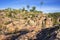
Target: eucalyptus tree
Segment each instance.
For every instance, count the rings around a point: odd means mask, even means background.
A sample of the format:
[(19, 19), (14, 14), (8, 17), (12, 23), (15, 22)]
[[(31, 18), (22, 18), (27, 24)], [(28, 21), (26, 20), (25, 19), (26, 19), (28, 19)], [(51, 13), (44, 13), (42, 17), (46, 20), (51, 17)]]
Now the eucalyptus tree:
[(28, 4), (27, 6), (28, 12), (30, 7)]
[(32, 11), (35, 11), (36, 7), (34, 5), (32, 8)]
[(22, 11), (25, 11), (25, 8), (23, 7)]

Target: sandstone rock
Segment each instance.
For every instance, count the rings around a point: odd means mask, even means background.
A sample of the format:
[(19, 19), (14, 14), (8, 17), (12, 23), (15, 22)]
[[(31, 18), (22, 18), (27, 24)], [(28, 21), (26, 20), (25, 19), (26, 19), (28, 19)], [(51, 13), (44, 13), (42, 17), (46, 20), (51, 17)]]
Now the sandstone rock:
[(57, 37), (59, 40), (60, 38), (60, 30), (58, 30), (56, 38)]
[(46, 23), (46, 28), (49, 28), (53, 26), (53, 23), (51, 18), (47, 18)]
[(0, 40), (5, 40), (6, 38), (6, 36), (4, 35), (0, 35)]
[(6, 26), (8, 30), (6, 31), (10, 32), (14, 32), (15, 30), (15, 28), (11, 22), (10, 24), (9, 24)]

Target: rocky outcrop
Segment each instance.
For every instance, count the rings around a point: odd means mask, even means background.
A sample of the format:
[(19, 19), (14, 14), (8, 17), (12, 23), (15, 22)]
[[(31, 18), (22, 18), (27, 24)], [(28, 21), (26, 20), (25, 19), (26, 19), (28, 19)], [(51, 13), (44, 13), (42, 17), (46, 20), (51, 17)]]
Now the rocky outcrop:
[(53, 23), (52, 18), (47, 18), (46, 21), (46, 28), (52, 27)]
[[(37, 14), (35, 15), (35, 14), (34, 15), (32, 13), (31, 14), (26, 14), (24, 13), (25, 15), (22, 14), (20, 15), (20, 14), (16, 14), (16, 15), (13, 13), (15, 15), (14, 17), (8, 17), (6, 15), (1, 16), (1, 18), (0, 18), (1, 20), (0, 20), (1, 21), (1, 25), (3, 25), (3, 26), (1, 26), (1, 30), (0, 30), (2, 33), (1, 34), (3, 34), (3, 37), (5, 37), (6, 40), (33, 40), (37, 38), (36, 36), (39, 33), (39, 30), (40, 32), (43, 32), (41, 31), (43, 29), (51, 28), (53, 25), (51, 18), (48, 17), (48, 16), (45, 15), (45, 14)], [(25, 30), (24, 32), (23, 30)], [(1, 39), (2, 40), (3, 38)], [(22, 30), (22, 29), (24, 29)], [(33, 16), (32, 15), (33, 15)], [(4, 16), (5, 16), (5, 17)], [(49, 29), (48, 29), (49, 30)]]
[(60, 40), (60, 28), (59, 27), (60, 25), (58, 25), (51, 28), (48, 28), (40, 30), (41, 31), (36, 32), (33, 30), (31, 31), (24, 29), (21, 30), (13, 33), (9, 33), (0, 35), (0, 39), (1, 38), (0, 40), (56, 40)]

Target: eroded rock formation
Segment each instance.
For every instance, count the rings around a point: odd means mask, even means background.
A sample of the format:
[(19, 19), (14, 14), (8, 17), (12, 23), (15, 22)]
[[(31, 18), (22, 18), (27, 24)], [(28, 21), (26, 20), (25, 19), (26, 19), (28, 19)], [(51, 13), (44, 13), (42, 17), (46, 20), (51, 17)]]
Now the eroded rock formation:
[[(33, 18), (32, 15), (30, 16), (30, 15), (26, 16), (23, 17), (23, 15), (21, 15), (21, 17), (20, 16), (16, 17), (17, 19), (14, 18), (13, 17), (11, 18), (11, 17), (4, 17), (4, 19), (2, 19), (2, 21), (3, 23), (2, 23), (4, 26), (2, 26), (2, 30), (1, 31), (4, 32), (2, 34), (4, 34), (4, 35), (1, 40), (33, 40), (33, 39), (36, 39), (36, 36), (38, 32), (41, 31), (42, 29), (45, 29), (45, 28), (51, 28), (53, 25), (52, 19), (47, 16), (45, 14), (38, 14), (33, 16)], [(26, 32), (25, 31), (21, 33), (22, 28), (23, 30), (26, 29), (28, 32)], [(23, 33), (26, 33), (26, 34), (23, 34)], [(3, 37), (6, 39), (3, 39)], [(18, 14), (17, 14), (18, 15)], [(5, 16), (5, 15), (4, 16)], [(15, 15), (16, 16), (16, 15)], [(26, 17), (26, 18), (25, 18)], [(22, 34), (23, 34), (23, 35)], [(1, 36), (1, 35), (0, 36)]]

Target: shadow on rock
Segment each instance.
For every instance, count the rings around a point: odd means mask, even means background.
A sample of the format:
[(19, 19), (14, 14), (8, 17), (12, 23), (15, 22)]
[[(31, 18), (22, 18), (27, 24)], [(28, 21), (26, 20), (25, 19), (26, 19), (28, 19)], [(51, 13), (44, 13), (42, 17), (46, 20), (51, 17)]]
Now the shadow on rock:
[(42, 31), (41, 31), (36, 35), (37, 39), (35, 40), (55, 40), (57, 33), (54, 31), (57, 31), (59, 28), (59, 24), (58, 26), (54, 26), (53, 28), (42, 29)]
[(8, 36), (7, 39), (8, 40), (16, 40), (19, 36), (24, 35), (29, 32), (28, 30), (24, 29), (21, 30), (17, 32), (5, 34)]

